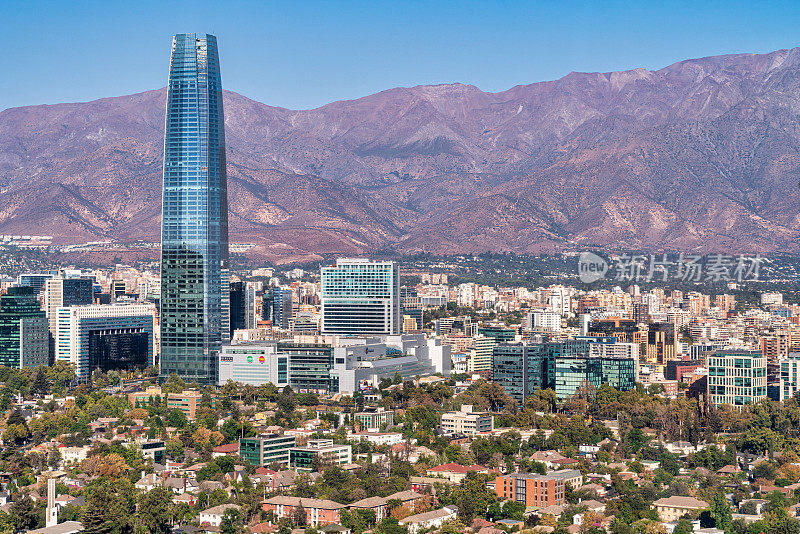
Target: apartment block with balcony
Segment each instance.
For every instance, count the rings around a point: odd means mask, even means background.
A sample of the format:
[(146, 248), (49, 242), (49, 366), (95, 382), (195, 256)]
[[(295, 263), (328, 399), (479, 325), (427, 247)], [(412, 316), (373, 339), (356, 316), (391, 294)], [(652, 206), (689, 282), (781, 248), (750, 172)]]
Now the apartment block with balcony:
[(491, 413), (474, 411), (472, 405), (463, 405), (460, 411), (448, 412), (442, 414), (440, 424), (444, 431), (450, 433), (465, 434), (472, 435), (483, 432), (491, 432), (494, 428), (494, 418)]

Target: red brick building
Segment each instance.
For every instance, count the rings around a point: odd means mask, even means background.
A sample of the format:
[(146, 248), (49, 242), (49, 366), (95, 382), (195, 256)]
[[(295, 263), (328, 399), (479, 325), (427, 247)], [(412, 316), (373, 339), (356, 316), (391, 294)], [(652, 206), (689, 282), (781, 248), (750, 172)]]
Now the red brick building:
[(514, 500), (523, 504), (528, 508), (545, 508), (552, 505), (565, 505), (565, 499), (564, 493), (565, 487), (564, 478), (555, 476), (533, 474), (516, 473), (502, 476), (497, 476), (495, 480), (495, 492), (499, 499), (506, 500)]
[(330, 500), (326, 500), (311, 498), (305, 498), (286, 496), (276, 496), (262, 501), (262, 508), (265, 512), (273, 511), (278, 518), (291, 518), (296, 511), (301, 508), (305, 510), (306, 516), (306, 524), (315, 527), (330, 524), (336, 524), (340, 523), (340, 510), (346, 506)]

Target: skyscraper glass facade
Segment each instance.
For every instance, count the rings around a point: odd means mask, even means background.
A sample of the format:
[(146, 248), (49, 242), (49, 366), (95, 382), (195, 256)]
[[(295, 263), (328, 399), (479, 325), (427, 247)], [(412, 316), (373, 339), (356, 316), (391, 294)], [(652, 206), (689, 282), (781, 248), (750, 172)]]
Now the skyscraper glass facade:
[(162, 218), (161, 293), (161, 377), (176, 373), (185, 380), (206, 384), (216, 384), (218, 356), (222, 343), (229, 339), (228, 223), (227, 212), (227, 187), (222, 89), (216, 38), (212, 35), (178, 34), (173, 40), (168, 89), (165, 135)]
[(8, 287), (7, 294), (0, 296), (0, 365), (16, 368), (27, 367), (34, 367), (48, 364), (48, 324), (44, 312), (41, 308), (33, 287)]

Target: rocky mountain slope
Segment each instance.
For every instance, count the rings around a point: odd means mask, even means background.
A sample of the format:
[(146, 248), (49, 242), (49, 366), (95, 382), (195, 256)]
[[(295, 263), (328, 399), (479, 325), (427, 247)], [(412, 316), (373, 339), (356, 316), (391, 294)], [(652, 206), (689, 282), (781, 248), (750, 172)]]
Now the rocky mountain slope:
[[(268, 106), (228, 91), (225, 96), (231, 241), (258, 243), (257, 253), (278, 257), (305, 257), (317, 253), (363, 253), (383, 249), (411, 252), (535, 251), (594, 246), (626, 248), (740, 252), (798, 250), (800, 224), (800, 48), (761, 55), (730, 55), (684, 61), (657, 71), (637, 70), (608, 73), (572, 73), (558, 80), (516, 87), (500, 93), (486, 93), (471, 85), (456, 84), (392, 89), (356, 100), (337, 102), (312, 110), (296, 111)], [(11, 108), (0, 113), (0, 234), (49, 234), (61, 242), (159, 240), (160, 188), (165, 96), (164, 89), (85, 103)]]

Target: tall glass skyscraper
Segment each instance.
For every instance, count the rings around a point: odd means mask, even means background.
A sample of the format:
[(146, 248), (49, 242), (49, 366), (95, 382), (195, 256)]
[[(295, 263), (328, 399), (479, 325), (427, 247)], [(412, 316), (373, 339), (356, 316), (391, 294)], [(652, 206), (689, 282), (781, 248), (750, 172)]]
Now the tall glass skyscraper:
[(173, 39), (167, 99), (164, 158), (162, 222), (161, 293), (161, 357), (160, 372), (163, 379), (175, 373), (185, 380), (214, 385), (217, 380), (217, 359), (222, 343), (229, 340), (228, 220), (227, 213), (227, 184), (222, 90), (216, 38), (212, 35), (178, 34)]

